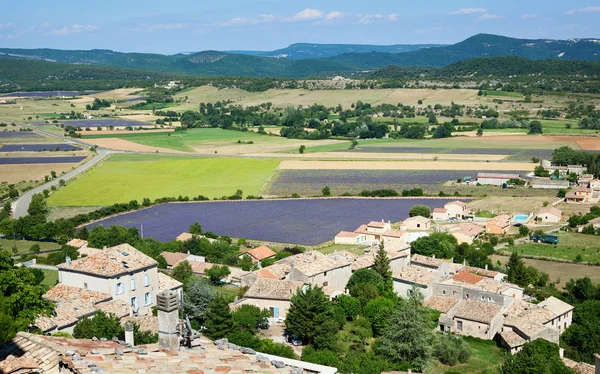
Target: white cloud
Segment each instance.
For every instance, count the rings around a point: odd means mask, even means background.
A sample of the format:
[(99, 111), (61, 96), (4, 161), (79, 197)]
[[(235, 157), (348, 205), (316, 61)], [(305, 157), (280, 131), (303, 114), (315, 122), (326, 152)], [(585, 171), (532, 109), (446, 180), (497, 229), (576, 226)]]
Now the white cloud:
[(186, 29), (191, 27), (191, 25), (186, 23), (166, 23), (164, 24), (155, 24), (133, 28), (130, 29), (130, 31), (137, 32), (154, 32), (158, 31), (179, 30)]
[(485, 13), (477, 17), (477, 21), (493, 20), (505, 18), (502, 16), (493, 14)]
[(573, 15), (581, 13), (593, 13), (600, 12), (600, 6), (589, 6), (591, 7), (587, 7), (578, 9), (572, 9), (563, 13), (566, 15)]
[(463, 15), (476, 14), (485, 13), (488, 11), (484, 8), (463, 8), (453, 11), (451, 11), (447, 14), (452, 15)]
[(339, 11), (333, 11), (329, 13), (325, 16), (326, 21), (327, 20), (332, 20), (341, 19), (347, 16), (348, 15)]
[(83, 25), (75, 24), (70, 27), (65, 26), (59, 29), (53, 29), (50, 31), (50, 35), (65, 36), (76, 34), (83, 32), (91, 32), (101, 29), (97, 26), (89, 24), (85, 26)]
[(7, 23), (5, 24), (0, 24), (0, 29), (7, 28), (13, 25), (11, 24), (13, 23)]
[(386, 14), (388, 15), (382, 14), (359, 14), (357, 23), (366, 25), (371, 23), (374, 22), (378, 22), (382, 21), (393, 22), (397, 21), (399, 15), (395, 13), (391, 13), (393, 14)]
[(262, 14), (257, 17), (253, 18), (237, 17), (223, 23), (222, 22), (222, 26), (236, 26), (255, 25), (269, 23), (276, 21), (277, 17), (273, 15), (269, 14)]
[(539, 18), (539, 16), (535, 13), (527, 14), (526, 12), (525, 14), (521, 14), (520, 18), (523, 19), (532, 19)]
[(322, 10), (314, 9), (307, 8), (303, 10), (290, 17), (285, 18), (284, 21), (289, 22), (293, 22), (312, 21), (319, 20), (325, 16), (325, 12), (321, 11)]
[(40, 27), (42, 28), (46, 28), (51, 26), (51, 23), (49, 22), (45, 22), (41, 24)]

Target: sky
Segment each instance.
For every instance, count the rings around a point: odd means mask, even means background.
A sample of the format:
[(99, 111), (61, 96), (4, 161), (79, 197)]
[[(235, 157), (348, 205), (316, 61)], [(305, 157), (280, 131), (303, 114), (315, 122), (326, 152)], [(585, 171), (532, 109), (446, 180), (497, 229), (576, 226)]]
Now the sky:
[(542, 38), (557, 39), (580, 38), (600, 38), (600, 2), (543, 0), (465, 1), (431, 0), (425, 1), (386, 0), (357, 1), (323, 0), (317, 1), (279, 0), (193, 0), (160, 1), (114, 0), (95, 1), (81, 0), (30, 0), (26, 1), (4, 1), (0, 13), (0, 47), (8, 48), (107, 49), (125, 52), (147, 52), (169, 54), (210, 50), (274, 50), (298, 42), (356, 44), (452, 44), (479, 33), (488, 33), (520, 38)]

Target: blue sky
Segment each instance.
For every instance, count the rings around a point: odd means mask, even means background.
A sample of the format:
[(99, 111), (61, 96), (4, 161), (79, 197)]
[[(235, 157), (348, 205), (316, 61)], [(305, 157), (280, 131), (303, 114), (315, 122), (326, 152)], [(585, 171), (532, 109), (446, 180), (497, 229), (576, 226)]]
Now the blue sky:
[(273, 0), (246, 1), (238, 0), (207, 1), (163, 0), (130, 1), (120, 0), (89, 1), (85, 0), (30, 0), (26, 1), (4, 1), (0, 15), (0, 47), (25, 48), (91, 49), (100, 48), (128, 52), (141, 52), (172, 53), (213, 49), (218, 50), (273, 50), (297, 42), (376, 44), (454, 43), (478, 33), (491, 33), (522, 38), (600, 38), (600, 2), (520, 0), (488, 1), (449, 1), (445, 0), (413, 1), (395, 0), (383, 1), (323, 0), (319, 1)]

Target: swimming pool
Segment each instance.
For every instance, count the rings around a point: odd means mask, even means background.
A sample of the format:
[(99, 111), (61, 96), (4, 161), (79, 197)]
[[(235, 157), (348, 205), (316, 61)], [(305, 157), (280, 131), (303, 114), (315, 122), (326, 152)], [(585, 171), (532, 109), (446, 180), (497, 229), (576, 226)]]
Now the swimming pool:
[(512, 220), (515, 222), (523, 222), (527, 221), (527, 220), (529, 216), (521, 214), (522, 215), (515, 215)]

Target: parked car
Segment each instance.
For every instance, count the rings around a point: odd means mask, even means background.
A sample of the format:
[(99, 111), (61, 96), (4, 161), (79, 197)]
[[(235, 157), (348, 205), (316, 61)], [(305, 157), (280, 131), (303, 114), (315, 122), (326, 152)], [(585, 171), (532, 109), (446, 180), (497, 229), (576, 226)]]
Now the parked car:
[(258, 324), (257, 327), (262, 330), (266, 330), (269, 329), (270, 325), (268, 320), (267, 318), (263, 318)]
[(292, 344), (294, 346), (301, 346), (302, 344), (302, 342), (298, 337), (289, 335), (287, 337), (287, 342)]
[(456, 217), (450, 217), (448, 220), (448, 221), (453, 222), (457, 221)]
[(559, 240), (560, 239), (556, 236), (552, 235), (535, 235), (531, 237), (531, 241), (538, 243), (554, 244), (554, 245), (558, 244)]

